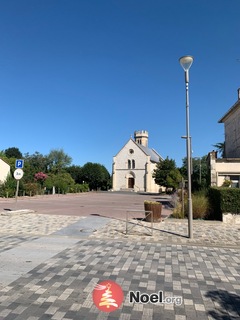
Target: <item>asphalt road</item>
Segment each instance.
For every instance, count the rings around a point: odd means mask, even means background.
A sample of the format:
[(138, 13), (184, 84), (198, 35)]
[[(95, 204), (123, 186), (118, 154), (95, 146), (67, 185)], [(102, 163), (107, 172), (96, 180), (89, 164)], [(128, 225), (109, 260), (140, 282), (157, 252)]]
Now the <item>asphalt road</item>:
[(170, 200), (169, 196), (165, 196), (145, 194), (127, 193), (103, 192), (89, 192), (89, 193), (58, 195), (49, 195), (30, 197), (18, 197), (18, 199), (12, 199), (0, 198), (0, 212), (6, 211), (25, 210), (31, 210), (41, 214), (69, 215), (80, 216), (99, 215), (114, 218), (125, 218), (126, 210), (144, 210), (144, 200), (162, 201), (163, 205), (162, 216), (163, 218), (169, 215), (171, 211), (168, 206)]

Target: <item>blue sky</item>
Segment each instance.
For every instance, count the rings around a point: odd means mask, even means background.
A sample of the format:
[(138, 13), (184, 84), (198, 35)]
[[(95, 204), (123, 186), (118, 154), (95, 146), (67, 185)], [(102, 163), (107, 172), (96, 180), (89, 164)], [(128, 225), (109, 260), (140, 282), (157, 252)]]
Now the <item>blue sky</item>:
[(47, 155), (51, 149), (63, 149), (73, 160), (73, 164), (81, 166), (90, 161), (103, 164), (111, 172), (112, 157), (123, 147), (135, 130), (147, 130), (149, 134), (149, 146), (154, 148), (164, 157), (173, 158), (180, 167), (186, 154), (185, 141), (180, 137), (186, 134), (185, 90), (184, 73), (178, 61), (181, 56), (188, 54), (195, 56), (190, 72), (190, 129), (194, 157), (203, 156), (213, 149), (213, 144), (224, 141), (224, 126), (217, 122), (237, 100), (237, 90), (240, 85), (240, 24), (239, 20), (240, 4), (239, 0), (165, 0), (1, 0), (0, 5), (0, 106), (1, 110), (0, 143), (0, 150), (12, 147), (18, 147), (22, 153), (37, 151)]

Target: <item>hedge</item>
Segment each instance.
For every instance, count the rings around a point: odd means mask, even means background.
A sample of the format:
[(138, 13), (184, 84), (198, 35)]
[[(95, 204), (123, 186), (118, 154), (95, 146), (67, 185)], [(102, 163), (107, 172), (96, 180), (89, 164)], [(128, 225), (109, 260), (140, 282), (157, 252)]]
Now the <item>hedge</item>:
[(227, 213), (240, 214), (240, 189), (236, 188), (221, 188), (214, 187), (210, 188), (208, 193), (209, 201), (212, 211), (210, 219), (213, 220), (218, 220), (222, 221), (222, 215), (223, 213)]

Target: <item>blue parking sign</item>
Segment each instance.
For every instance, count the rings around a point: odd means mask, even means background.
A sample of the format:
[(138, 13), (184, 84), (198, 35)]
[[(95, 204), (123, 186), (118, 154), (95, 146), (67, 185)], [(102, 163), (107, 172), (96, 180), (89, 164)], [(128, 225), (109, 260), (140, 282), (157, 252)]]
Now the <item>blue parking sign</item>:
[(15, 168), (20, 168), (21, 170), (24, 166), (24, 160), (20, 159), (17, 159), (15, 164)]

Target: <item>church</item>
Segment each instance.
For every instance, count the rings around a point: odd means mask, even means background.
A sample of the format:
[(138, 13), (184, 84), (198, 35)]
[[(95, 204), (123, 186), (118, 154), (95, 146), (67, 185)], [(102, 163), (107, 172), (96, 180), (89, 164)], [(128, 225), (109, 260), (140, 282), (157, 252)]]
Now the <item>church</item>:
[(134, 131), (134, 139), (131, 137), (128, 141), (118, 153), (113, 157), (112, 188), (113, 191), (126, 191), (145, 192), (156, 193), (160, 192), (162, 188), (156, 184), (152, 176), (154, 170), (158, 162), (164, 160), (155, 150), (148, 147), (148, 132), (144, 130), (139, 131)]

